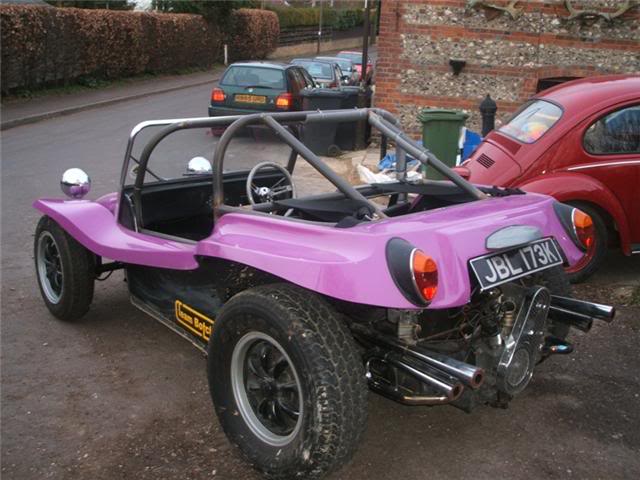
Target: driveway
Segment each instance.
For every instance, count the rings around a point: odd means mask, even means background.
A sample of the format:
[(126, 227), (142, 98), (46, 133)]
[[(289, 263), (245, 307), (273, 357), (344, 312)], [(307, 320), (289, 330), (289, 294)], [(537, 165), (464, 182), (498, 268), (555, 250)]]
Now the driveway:
[[(98, 285), (91, 311), (83, 321), (72, 325), (56, 321), (45, 310), (37, 289), (32, 260), (32, 236), (39, 214), (29, 206), (37, 196), (61, 196), (58, 184), (62, 170), (74, 166), (82, 167), (93, 177), (92, 197), (115, 190), (128, 133), (141, 120), (205, 115), (210, 86), (199, 86), (18, 127), (2, 133), (2, 479), (112, 479), (116, 478), (157, 479), (252, 479), (257, 477), (226, 440), (213, 413), (206, 383), (204, 358), (188, 343), (130, 305), (121, 271)], [(578, 290), (595, 300), (616, 302), (621, 312), (614, 324), (597, 324), (589, 335), (575, 333), (576, 354), (542, 363), (529, 389), (506, 410), (481, 408), (469, 415), (450, 407), (404, 407), (371, 394), (369, 428), (354, 461), (332, 479), (572, 478), (581, 479), (627, 479), (640, 477), (640, 306), (621, 306), (630, 302), (632, 287), (639, 282), (640, 256), (629, 259), (612, 252), (603, 272)], [(203, 131), (186, 133), (174, 146), (167, 146), (159, 159), (166, 168), (182, 169), (192, 155), (211, 156), (217, 140)], [(229, 168), (251, 165), (260, 160), (283, 158), (289, 150), (269, 139), (267, 148), (248, 135), (235, 144)]]

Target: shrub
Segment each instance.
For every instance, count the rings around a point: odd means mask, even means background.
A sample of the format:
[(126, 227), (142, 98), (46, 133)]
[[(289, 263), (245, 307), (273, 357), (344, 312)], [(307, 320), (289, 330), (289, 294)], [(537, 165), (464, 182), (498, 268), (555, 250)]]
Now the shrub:
[(263, 59), (277, 48), (279, 36), (279, 23), (277, 15), (273, 12), (265, 10), (239, 9), (231, 13), (227, 37), (227, 42), (229, 46), (229, 56), (232, 61), (247, 59)]
[[(275, 12), (278, 16), (281, 28), (292, 28), (306, 26), (315, 26), (319, 24), (320, 12), (320, 8), (308, 8), (278, 7), (273, 6), (268, 8)], [(339, 30), (347, 30), (364, 24), (364, 13), (363, 9), (335, 9), (323, 8), (323, 25)], [(372, 19), (376, 18), (372, 12)]]
[(48, 7), (0, 5), (1, 55), (2, 64), (1, 81), (3, 94), (18, 88), (32, 89), (49, 84), (66, 84), (82, 77), (111, 79), (145, 73), (158, 73), (175, 71), (189, 67), (206, 67), (219, 59), (221, 40), (217, 31), (209, 26), (200, 15), (170, 15), (120, 11), (46, 8)]

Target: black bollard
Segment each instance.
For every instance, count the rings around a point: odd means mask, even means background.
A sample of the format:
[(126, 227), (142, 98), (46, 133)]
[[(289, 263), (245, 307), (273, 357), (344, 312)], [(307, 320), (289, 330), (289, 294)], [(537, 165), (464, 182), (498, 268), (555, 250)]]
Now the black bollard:
[(483, 137), (485, 136), (495, 128), (495, 118), (497, 110), (497, 105), (495, 101), (487, 94), (484, 100), (480, 103), (479, 108), (481, 114), (482, 120), (482, 125), (481, 132)]

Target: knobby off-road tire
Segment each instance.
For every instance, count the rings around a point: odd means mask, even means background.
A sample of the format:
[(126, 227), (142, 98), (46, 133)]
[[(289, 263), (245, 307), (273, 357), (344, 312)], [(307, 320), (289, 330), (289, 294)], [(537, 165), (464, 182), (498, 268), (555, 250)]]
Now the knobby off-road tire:
[[(234, 296), (220, 311), (208, 348), (208, 377), (212, 399), (220, 422), (229, 439), (237, 446), (253, 466), (271, 478), (318, 478), (349, 461), (358, 444), (366, 425), (367, 413), (367, 389), (362, 361), (348, 329), (335, 312), (320, 296), (296, 286), (285, 284), (270, 284), (249, 289)], [(275, 427), (268, 428), (269, 418), (287, 420), (289, 429), (282, 429), (274, 434)], [(277, 386), (287, 384), (293, 390), (281, 392)], [(298, 417), (286, 413), (298, 409)], [(263, 400), (256, 401), (255, 397), (265, 394)], [(254, 375), (256, 370), (262, 371), (262, 377)], [(280, 414), (269, 416), (274, 409)], [(259, 406), (253, 409), (251, 399)], [(269, 395), (276, 396), (271, 404)], [(271, 370), (274, 375), (263, 375)]]
[(45, 304), (51, 313), (57, 318), (64, 321), (77, 321), (86, 314), (92, 301), (94, 292), (95, 264), (95, 256), (68, 234), (53, 220), (47, 216), (43, 216), (37, 225), (34, 244), (34, 254), (36, 273), (40, 290)]

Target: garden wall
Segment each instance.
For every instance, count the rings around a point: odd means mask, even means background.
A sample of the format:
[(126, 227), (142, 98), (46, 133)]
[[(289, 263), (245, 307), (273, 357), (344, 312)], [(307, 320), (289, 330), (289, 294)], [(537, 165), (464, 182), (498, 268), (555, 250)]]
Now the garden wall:
[[(203, 68), (221, 60), (224, 37), (219, 27), (206, 21), (200, 15), (174, 14), (25, 6), (0, 5), (1, 56), (2, 68), (0, 80), (3, 94), (18, 89), (31, 89), (54, 84), (67, 84), (83, 77), (90, 77), (110, 79), (149, 73), (173, 72), (188, 68)], [(274, 13), (242, 9), (233, 12), (227, 22), (235, 27), (234, 36), (230, 41), (230, 54), (233, 59), (262, 58), (276, 48), (278, 31), (277, 18)]]
[[(498, 102), (498, 117), (503, 120), (524, 101), (539, 90), (564, 79), (605, 74), (640, 72), (640, 8), (638, 4), (622, 13), (629, 4), (621, 0), (586, 0), (569, 2), (571, 7), (588, 13), (571, 12), (563, 0), (523, 0), (515, 3), (507, 0), (477, 1), (473, 9), (466, 0), (398, 0), (382, 2), (382, 6), (376, 74), (376, 106), (390, 110), (400, 117), (405, 128), (417, 133), (420, 129), (416, 114), (424, 107), (453, 108), (467, 111), (471, 116), (467, 125), (479, 130), (478, 105), (487, 93)], [(449, 60), (463, 60), (466, 64), (458, 76), (453, 73)]]
[(229, 33), (226, 37), (226, 41), (229, 45), (229, 57), (230, 61), (253, 59), (263, 59), (278, 47), (280, 29), (277, 15), (271, 11), (252, 9), (237, 9), (231, 15)]

